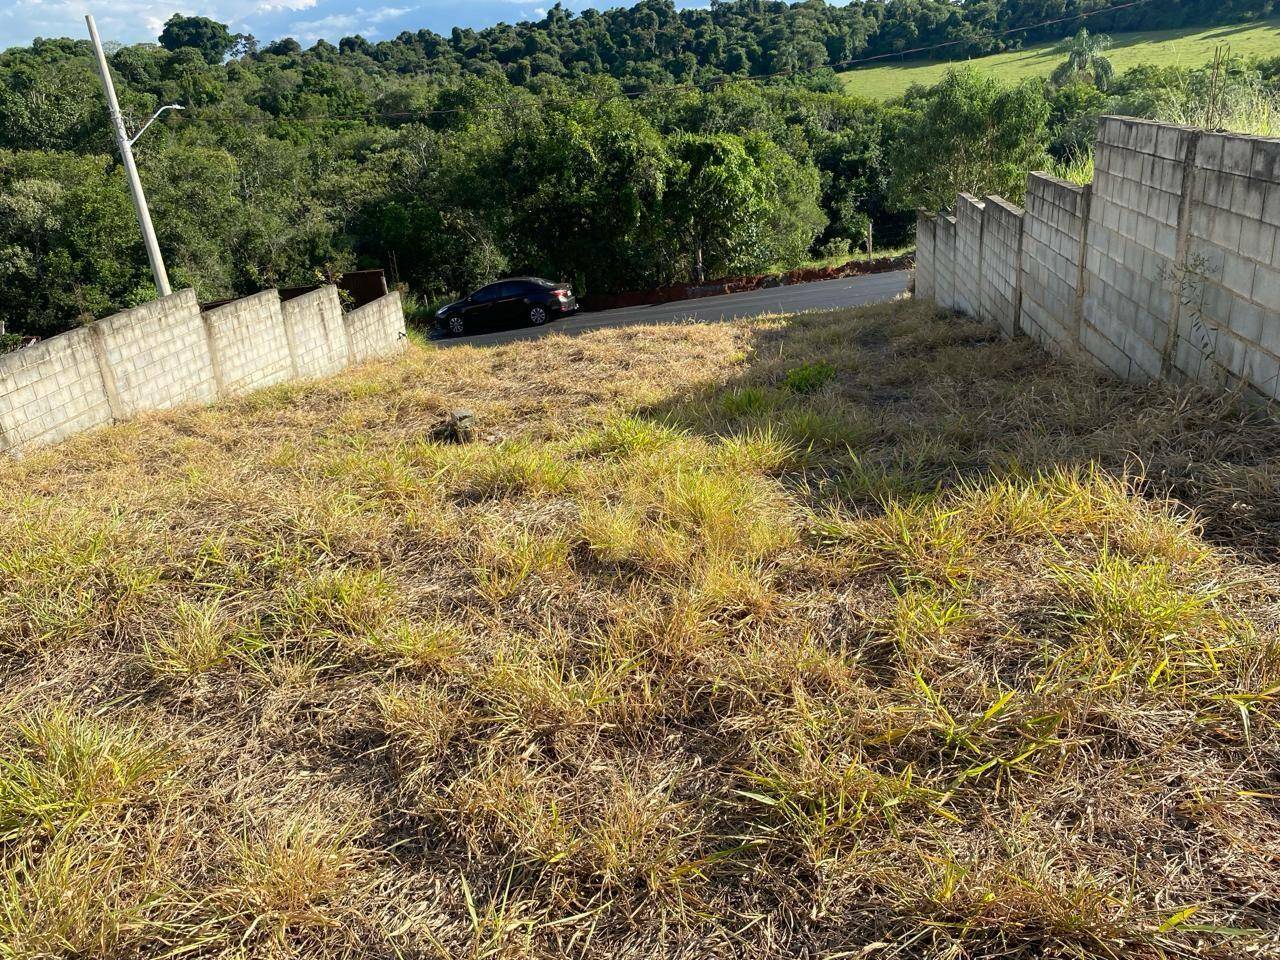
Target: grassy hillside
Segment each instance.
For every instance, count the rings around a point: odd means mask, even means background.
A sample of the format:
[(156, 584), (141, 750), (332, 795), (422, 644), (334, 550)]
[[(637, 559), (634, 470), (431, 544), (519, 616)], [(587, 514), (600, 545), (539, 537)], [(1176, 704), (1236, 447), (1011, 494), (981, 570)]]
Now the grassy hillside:
[[(908, 302), (849, 312), (737, 324), (632, 328), (491, 348), (424, 349), (326, 381), (136, 421), (0, 470), (0, 957), (400, 958), (1185, 957), (1263, 956), (1280, 919), (1276, 622), (1280, 444), (1272, 421), (1223, 403), (1095, 378), (972, 323)], [(432, 442), (431, 427), (458, 405), (474, 409), (480, 436), (467, 446)]]
[[(1143, 63), (1173, 66), (1198, 67), (1210, 62), (1217, 46), (1228, 45), (1232, 53), (1243, 56), (1280, 56), (1280, 18), (1252, 24), (1117, 34), (1113, 38), (1117, 44), (1109, 54), (1119, 72)], [(842, 76), (847, 92), (874, 99), (888, 99), (902, 94), (911, 84), (931, 85), (939, 81), (954, 62), (926, 60), (889, 62), (845, 72)], [(1059, 44), (1053, 43), (960, 63), (969, 63), (1011, 82), (1049, 75), (1064, 58), (1058, 50)]]

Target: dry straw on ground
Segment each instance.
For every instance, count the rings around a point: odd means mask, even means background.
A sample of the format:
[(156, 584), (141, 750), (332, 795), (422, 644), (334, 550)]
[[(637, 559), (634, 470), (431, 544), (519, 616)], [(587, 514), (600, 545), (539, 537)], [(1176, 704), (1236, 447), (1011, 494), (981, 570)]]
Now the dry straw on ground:
[[(1256, 956), (1280, 954), (1280, 741), (1276, 729), (1280, 442), (1274, 422), (1244, 405), (1098, 379), (967, 321), (904, 303), (858, 311), (739, 324), (630, 328), (489, 349), (412, 350), (404, 360), (219, 406), (136, 421), (0, 470), (0, 957), (1067, 957)], [(449, 408), (475, 409), (481, 440), (444, 446), (424, 440)]]

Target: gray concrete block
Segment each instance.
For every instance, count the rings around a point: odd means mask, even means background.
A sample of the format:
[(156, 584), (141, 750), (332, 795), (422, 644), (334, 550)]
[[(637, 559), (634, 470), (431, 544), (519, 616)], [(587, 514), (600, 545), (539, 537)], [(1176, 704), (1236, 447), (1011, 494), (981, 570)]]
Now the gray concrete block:
[(936, 299), (937, 304), (944, 309), (955, 309), (956, 221), (954, 217), (942, 215), (937, 218), (935, 226), (935, 243), (934, 243)]
[(1246, 381), (1260, 393), (1271, 398), (1280, 397), (1280, 358), (1256, 348), (1248, 353), (1245, 365)]
[(1224, 321), (1226, 326), (1240, 339), (1255, 344), (1263, 341), (1264, 331), (1264, 311), (1257, 305), (1249, 301), (1236, 298), (1227, 297), (1225, 312), (1221, 300), (1205, 310), (1207, 316), (1220, 323)]
[(1269, 266), (1255, 265), (1253, 261), (1241, 258), (1241, 262), (1250, 264), (1253, 269), (1253, 283), (1251, 291), (1247, 296), (1254, 302), (1260, 304), (1270, 304), (1275, 309), (1280, 309), (1280, 271)]
[(1280, 310), (1273, 308), (1260, 308), (1261, 328), (1259, 335), (1253, 342), (1258, 344), (1265, 345), (1270, 352), (1280, 355), (1280, 350), (1273, 345), (1280, 344)]
[(1226, 141), (1225, 135), (1216, 133), (1205, 133), (1200, 138), (1196, 148), (1195, 165), (1202, 170), (1219, 171), (1223, 170), (1223, 157)]
[(1268, 184), (1265, 195), (1265, 199), (1262, 214), (1262, 220), (1272, 226), (1280, 227), (1280, 184)]
[(149, 410), (163, 410), (187, 404), (209, 403), (217, 399), (217, 388), (209, 346), (194, 290), (186, 290), (99, 321), (91, 327), (97, 336), (105, 358), (107, 389), (115, 418), (123, 420)]
[(329, 285), (282, 302), (282, 315), (297, 377), (308, 378), (327, 376), (345, 368), (350, 363), (350, 352), (340, 299), (336, 287)]
[(1253, 262), (1234, 253), (1225, 253), (1224, 257), (1222, 275), (1222, 284), (1233, 293), (1240, 297), (1248, 299), (1252, 296), (1256, 267)]
[(1266, 189), (1270, 185), (1264, 181), (1255, 180), (1245, 176), (1234, 176), (1232, 182), (1231, 209), (1241, 216), (1257, 216), (1257, 211), (1261, 210), (1265, 202)]
[(236, 396), (288, 381), (296, 376), (278, 291), (268, 290), (206, 311), (203, 316), (207, 330), (216, 381), (221, 396)]
[(112, 414), (91, 331), (80, 328), (0, 357), (0, 449), (19, 454), (111, 422)]
[(404, 350), (408, 344), (400, 293), (394, 291), (346, 314), (344, 318), (352, 363), (357, 363), (393, 355)]
[(1249, 342), (1255, 347), (1260, 348), (1276, 356), (1280, 356), (1280, 324), (1267, 321), (1265, 314), (1260, 311), (1259, 320), (1259, 332), (1254, 338), (1249, 338)]
[(1251, 138), (1232, 136), (1224, 139), (1222, 169), (1226, 172), (1246, 177), (1251, 174), (1253, 163), (1254, 142)]
[(1275, 183), (1280, 182), (1280, 140), (1274, 139), (1256, 139), (1254, 143), (1253, 162), (1250, 176), (1255, 179), (1267, 183)]
[(1238, 249), (1241, 254), (1261, 264), (1275, 265), (1276, 245), (1280, 230), (1264, 223), (1259, 219), (1246, 219), (1242, 224)]

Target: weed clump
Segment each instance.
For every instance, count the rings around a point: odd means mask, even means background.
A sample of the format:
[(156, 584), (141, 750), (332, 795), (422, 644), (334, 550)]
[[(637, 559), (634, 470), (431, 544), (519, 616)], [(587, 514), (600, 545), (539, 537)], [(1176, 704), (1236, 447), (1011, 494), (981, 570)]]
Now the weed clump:
[(834, 367), (824, 362), (806, 362), (787, 371), (784, 381), (786, 388), (795, 394), (806, 394), (815, 392), (832, 381), (836, 372)]

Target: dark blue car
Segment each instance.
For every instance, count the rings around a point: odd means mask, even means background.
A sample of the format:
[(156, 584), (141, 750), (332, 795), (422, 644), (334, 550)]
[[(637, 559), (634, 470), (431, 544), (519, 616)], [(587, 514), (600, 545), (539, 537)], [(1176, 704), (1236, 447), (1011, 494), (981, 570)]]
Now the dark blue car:
[(569, 284), (559, 284), (535, 277), (517, 277), (500, 280), (482, 287), (463, 299), (440, 308), (435, 315), (437, 326), (443, 331), (455, 336), (487, 329), (506, 328), (526, 324), (538, 326), (556, 318), (573, 314), (579, 307)]

